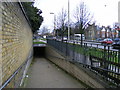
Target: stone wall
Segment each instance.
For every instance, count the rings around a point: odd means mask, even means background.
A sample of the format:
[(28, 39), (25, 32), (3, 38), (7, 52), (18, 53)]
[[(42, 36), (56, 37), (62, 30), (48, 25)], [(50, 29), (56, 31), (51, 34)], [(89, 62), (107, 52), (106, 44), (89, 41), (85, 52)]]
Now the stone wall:
[(32, 44), (32, 34), (30, 25), (29, 25), (27, 20), (21, 8), (19, 3), (17, 2), (0, 2), (0, 14), (1, 14), (2, 11), (2, 15), (0, 15), (0, 19), (1, 20), (0, 25), (0, 78), (0, 84), (4, 84), (9, 77), (23, 64), (24, 64), (27, 59), (29, 55), (29, 52), (31, 52)]

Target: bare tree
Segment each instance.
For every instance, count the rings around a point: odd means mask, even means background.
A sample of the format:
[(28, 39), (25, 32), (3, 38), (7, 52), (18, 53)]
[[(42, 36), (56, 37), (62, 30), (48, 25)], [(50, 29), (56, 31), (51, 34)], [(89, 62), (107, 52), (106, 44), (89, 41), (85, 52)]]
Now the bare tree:
[(85, 29), (87, 26), (92, 20), (93, 16), (92, 17), (86, 6), (84, 2), (82, 2), (79, 4), (80, 5), (76, 7), (75, 15), (74, 16), (77, 22), (77, 26), (80, 32), (81, 36), (81, 46), (83, 42), (83, 40), (82, 36), (85, 32)]
[(57, 21), (57, 28), (59, 28), (61, 33), (62, 39), (63, 41), (63, 35), (66, 29), (65, 28), (67, 21), (67, 13), (65, 9), (64, 11), (63, 7), (61, 12), (60, 12), (56, 21)]
[(42, 35), (47, 34), (45, 33), (50, 33), (49, 28), (48, 30), (47, 26), (43, 26), (41, 30), (40, 31)]

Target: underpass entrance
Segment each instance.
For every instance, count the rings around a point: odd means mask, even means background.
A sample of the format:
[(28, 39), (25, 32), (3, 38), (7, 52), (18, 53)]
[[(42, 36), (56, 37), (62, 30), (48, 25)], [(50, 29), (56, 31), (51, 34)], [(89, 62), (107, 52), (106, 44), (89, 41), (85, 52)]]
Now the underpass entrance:
[(33, 48), (34, 52), (33, 56), (34, 54), (34, 57), (40, 57), (38, 58), (43, 57), (45, 58), (45, 49), (46, 45), (44, 44), (35, 44)]
[(28, 77), (26, 81), (28, 82), (23, 86), (26, 88), (86, 88), (86, 86), (85, 86), (80, 82), (78, 81), (80, 80), (77, 80), (72, 76), (67, 73), (63, 70), (50, 61), (46, 59), (45, 54), (46, 45), (40, 45), (36, 44), (38, 45), (34, 45), (34, 54), (33, 54), (34, 56), (33, 63), (29, 69), (28, 72)]

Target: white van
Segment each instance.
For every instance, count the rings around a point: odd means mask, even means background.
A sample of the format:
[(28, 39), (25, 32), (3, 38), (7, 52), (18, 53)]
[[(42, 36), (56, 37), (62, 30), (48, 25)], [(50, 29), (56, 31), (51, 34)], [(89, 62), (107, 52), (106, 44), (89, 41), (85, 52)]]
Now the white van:
[[(74, 40), (80, 41), (81, 39), (81, 34), (74, 34)], [(82, 34), (82, 39), (85, 40), (84, 34)]]

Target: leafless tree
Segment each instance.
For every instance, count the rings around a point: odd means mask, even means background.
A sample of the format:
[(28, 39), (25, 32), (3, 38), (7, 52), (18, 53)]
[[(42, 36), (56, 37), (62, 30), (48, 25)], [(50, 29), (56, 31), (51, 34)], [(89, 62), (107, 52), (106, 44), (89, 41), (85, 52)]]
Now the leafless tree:
[(81, 38), (81, 46), (83, 42), (82, 34), (86, 33), (85, 32), (85, 29), (89, 23), (91, 23), (93, 16), (92, 17), (86, 6), (84, 2), (80, 2), (80, 3), (76, 8), (75, 15), (74, 16), (77, 22), (76, 21), (79, 32), (80, 30)]
[(56, 21), (57, 23), (57, 28), (59, 28), (62, 36), (62, 40), (63, 39), (63, 35), (66, 29), (65, 28), (67, 21), (67, 14), (66, 9), (65, 11), (63, 7), (62, 10), (59, 14)]
[(43, 35), (47, 33), (50, 33), (49, 28), (48, 30), (47, 26), (43, 26), (41, 30), (41, 34)]

